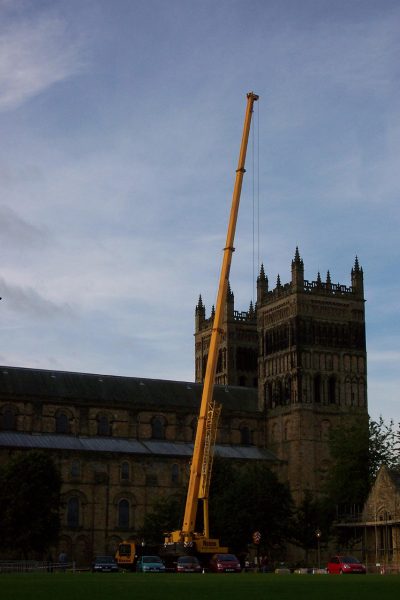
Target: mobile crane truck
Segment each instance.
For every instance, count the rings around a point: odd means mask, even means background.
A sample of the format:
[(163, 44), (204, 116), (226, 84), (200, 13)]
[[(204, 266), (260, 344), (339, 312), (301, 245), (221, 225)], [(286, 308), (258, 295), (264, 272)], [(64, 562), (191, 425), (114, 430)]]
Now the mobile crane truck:
[[(214, 385), (220, 337), (223, 332), (222, 327), (223, 310), (226, 300), (231, 262), (234, 249), (234, 239), (240, 200), (250, 128), (254, 102), (260, 97), (251, 91), (247, 95), (247, 103), (242, 137), (231, 207), (229, 222), (220, 275), (218, 292), (203, 389), (192, 460), (182, 528), (166, 534), (164, 546), (176, 554), (191, 550), (197, 555), (216, 553), (223, 553), (229, 550), (225, 547), (221, 547), (219, 540), (210, 537), (208, 501), (213, 458), (218, 420), (221, 410), (221, 406), (216, 404), (213, 398)], [(194, 531), (199, 500), (203, 503), (203, 532), (199, 533)]]
[[(208, 502), (214, 450), (219, 416), (221, 411), (221, 405), (216, 404), (213, 398), (214, 385), (220, 337), (223, 332), (222, 327), (223, 310), (226, 300), (231, 262), (234, 249), (234, 242), (243, 178), (245, 171), (245, 162), (254, 103), (260, 97), (252, 92), (248, 92), (243, 131), (233, 194), (227, 234), (222, 263), (213, 325), (199, 414), (182, 528), (165, 534), (164, 547), (162, 555), (176, 556), (187, 553), (205, 557), (210, 554), (228, 552), (228, 548), (220, 545), (219, 539), (210, 537)], [(134, 540), (128, 540), (119, 544), (116, 555), (116, 560), (121, 567), (133, 569), (137, 547)], [(200, 534), (195, 528), (198, 505), (201, 499), (203, 507), (203, 530)]]

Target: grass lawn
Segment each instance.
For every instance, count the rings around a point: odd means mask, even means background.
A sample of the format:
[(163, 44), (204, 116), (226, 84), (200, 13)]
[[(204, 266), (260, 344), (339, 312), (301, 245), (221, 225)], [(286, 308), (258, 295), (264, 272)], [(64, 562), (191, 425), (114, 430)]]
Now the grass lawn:
[(69, 573), (0, 575), (0, 600), (174, 600), (178, 599), (191, 600), (353, 600), (392, 600), (400, 595), (400, 576), (395, 575), (339, 576), (317, 575), (284, 575), (243, 573), (239, 574), (147, 574), (125, 573), (114, 574)]

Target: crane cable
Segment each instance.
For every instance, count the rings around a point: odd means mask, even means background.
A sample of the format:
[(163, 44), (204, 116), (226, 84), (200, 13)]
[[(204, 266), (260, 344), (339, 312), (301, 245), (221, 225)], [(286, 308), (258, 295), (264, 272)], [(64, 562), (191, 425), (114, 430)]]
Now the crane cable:
[[(255, 308), (256, 292), (256, 267), (257, 269), (257, 274), (260, 267), (260, 142), (259, 106), (257, 108), (257, 140), (255, 140), (256, 133), (255, 130), (256, 129), (255, 120), (253, 120), (252, 129), (252, 286), (251, 284), (253, 305)], [(256, 250), (257, 252), (257, 262), (256, 259)]]

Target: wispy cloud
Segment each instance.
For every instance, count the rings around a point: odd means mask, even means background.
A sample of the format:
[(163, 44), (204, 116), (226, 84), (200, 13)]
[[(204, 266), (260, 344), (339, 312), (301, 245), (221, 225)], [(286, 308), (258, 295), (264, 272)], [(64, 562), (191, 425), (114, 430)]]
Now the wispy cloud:
[(16, 211), (9, 207), (4, 205), (0, 205), (0, 240), (8, 245), (23, 246), (42, 245), (46, 240), (48, 236), (48, 232), (44, 229), (30, 223), (21, 217)]
[(0, 289), (3, 303), (6, 310), (12, 313), (17, 313), (23, 315), (29, 315), (32, 317), (48, 319), (61, 315), (71, 315), (73, 311), (70, 305), (66, 303), (58, 304), (44, 297), (34, 289), (30, 287), (26, 287), (10, 284), (0, 277)]
[[(84, 60), (82, 56), (82, 41), (71, 35), (66, 22), (61, 18), (51, 13), (42, 13), (28, 20), (23, 17), (10, 21), (5, 18), (0, 29), (0, 111), (7, 111), (16, 108), (31, 98), (41, 93), (54, 84), (62, 81), (81, 71), (84, 66)], [(0, 16), (4, 7), (0, 7)]]

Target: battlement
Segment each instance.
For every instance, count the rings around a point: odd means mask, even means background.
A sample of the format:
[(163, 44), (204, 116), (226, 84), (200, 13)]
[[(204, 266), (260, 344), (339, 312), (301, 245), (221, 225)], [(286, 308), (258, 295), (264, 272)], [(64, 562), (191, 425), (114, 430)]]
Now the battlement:
[(339, 283), (335, 284), (322, 282), (318, 280), (312, 281), (305, 280), (302, 289), (298, 290), (291, 282), (283, 285), (278, 286), (272, 290), (268, 291), (266, 295), (266, 301), (274, 299), (278, 296), (282, 296), (283, 297), (291, 294), (295, 291), (302, 291), (309, 294), (337, 296), (342, 296), (353, 295), (354, 291), (352, 286), (343, 285)]
[(278, 274), (276, 286), (272, 291), (268, 286), (268, 279), (265, 273), (263, 264), (261, 267), (260, 274), (257, 280), (257, 302), (259, 307), (280, 297), (284, 297), (296, 293), (301, 293), (334, 297), (351, 297), (364, 300), (363, 271), (358, 262), (358, 258), (356, 256), (354, 265), (351, 271), (351, 285), (349, 286), (338, 283), (332, 283), (329, 270), (327, 273), (326, 281), (322, 281), (319, 272), (316, 280), (312, 281), (304, 279), (304, 264), (297, 247), (295, 256), (292, 262), (292, 277), (290, 282), (282, 285)]
[[(231, 316), (230, 320), (238, 323), (247, 324), (256, 324), (257, 317), (256, 316), (256, 310), (246, 311), (233, 311), (233, 319)], [(214, 318), (214, 312), (213, 310), (211, 316), (207, 318), (205, 317), (200, 319), (198, 324), (199, 330), (203, 331), (211, 328), (213, 324)]]

